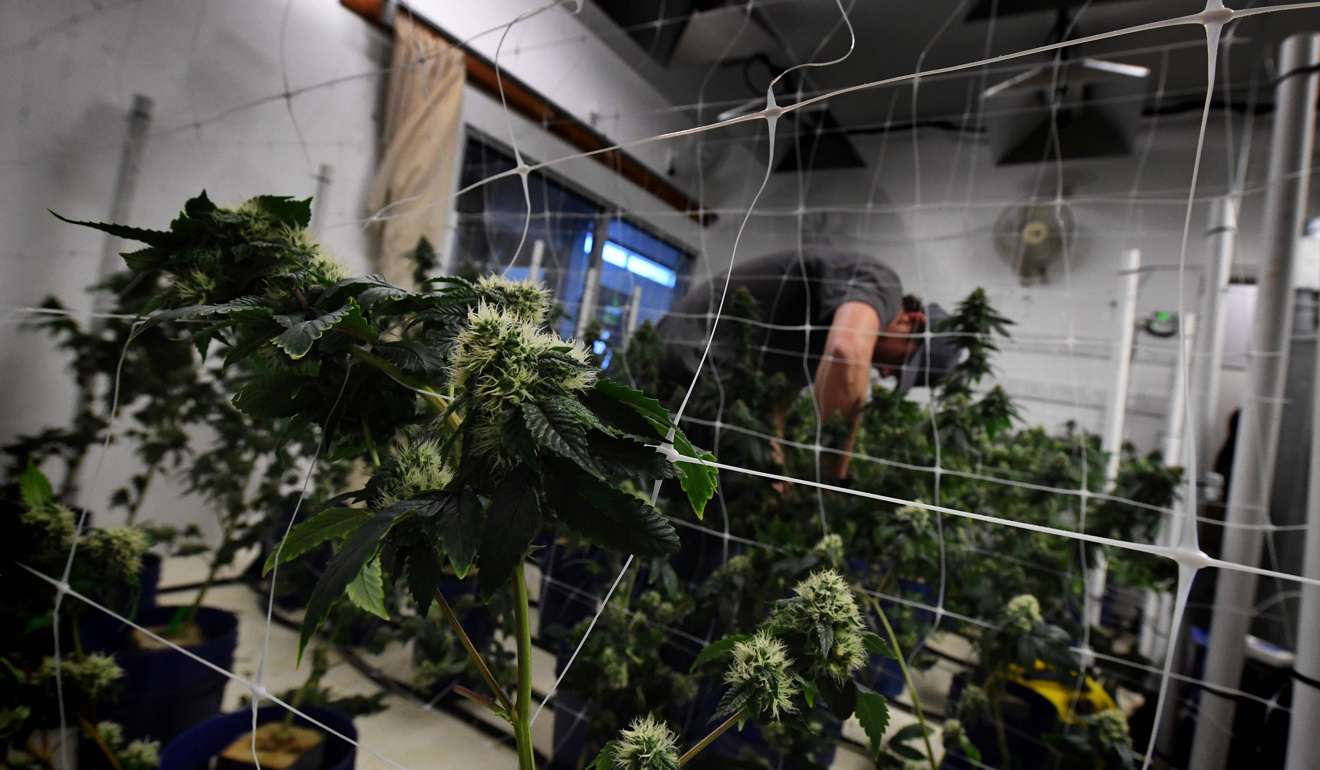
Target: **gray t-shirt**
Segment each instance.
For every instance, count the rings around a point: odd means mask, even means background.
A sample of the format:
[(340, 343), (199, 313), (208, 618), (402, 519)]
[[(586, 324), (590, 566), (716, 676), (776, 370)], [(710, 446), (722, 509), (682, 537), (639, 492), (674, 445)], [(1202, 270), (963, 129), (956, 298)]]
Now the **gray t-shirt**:
[[(733, 316), (732, 301), (739, 288), (746, 288), (758, 305), (761, 323), (752, 325), (753, 348), (764, 347), (762, 366), (768, 373), (783, 372), (790, 383), (806, 387), (815, 373), (835, 311), (847, 301), (865, 302), (877, 311), (882, 327), (895, 319), (900, 310), (903, 291), (898, 275), (873, 255), (808, 245), (800, 254), (795, 250), (735, 261), (727, 297), (708, 361), (716, 366), (732, 357), (734, 340), (747, 326), (747, 321)], [(724, 274), (691, 289), (659, 324), (658, 330), (666, 345), (666, 367), (680, 367), (689, 378), (698, 365), (723, 290)], [(810, 323), (810, 333), (803, 327)]]

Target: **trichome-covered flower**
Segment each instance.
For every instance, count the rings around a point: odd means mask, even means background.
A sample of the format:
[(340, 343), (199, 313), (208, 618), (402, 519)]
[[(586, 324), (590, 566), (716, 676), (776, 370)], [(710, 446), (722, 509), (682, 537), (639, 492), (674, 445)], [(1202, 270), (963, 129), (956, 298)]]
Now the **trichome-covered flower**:
[(422, 493), (444, 489), (453, 480), (453, 471), (445, 457), (438, 440), (411, 433), (395, 443), (389, 461), (373, 480), (372, 485), (374, 492), (372, 503), (376, 508), (383, 508), (397, 501), (410, 499)]
[(928, 509), (915, 505), (906, 505), (898, 508), (893, 512), (896, 518), (912, 527), (914, 530), (923, 531), (929, 528), (931, 523), (931, 513)]
[[(64, 658), (60, 661), (59, 670), (66, 687), (71, 686), (91, 700), (98, 699), (107, 692), (112, 685), (122, 677), (123, 671), (112, 656), (100, 653), (92, 653), (80, 657)], [(45, 657), (36, 673), (37, 682), (54, 681), (56, 670), (56, 660), (52, 657)]]
[(104, 564), (114, 575), (126, 578), (135, 576), (141, 571), (142, 557), (148, 545), (147, 534), (141, 530), (127, 527), (110, 528), (93, 530), (85, 537), (83, 546), (87, 556)]
[(842, 565), (844, 557), (843, 541), (840, 535), (836, 533), (830, 533), (822, 537), (813, 548), (813, 553), (828, 565), (837, 567)]
[(1004, 612), (1005, 626), (1010, 629), (1022, 633), (1029, 633), (1044, 621), (1039, 602), (1035, 596), (1028, 594), (1023, 594), (1014, 597), (1006, 604)]
[(1084, 718), (1085, 722), (1092, 731), (1097, 741), (1103, 746), (1110, 748), (1121, 748), (1130, 745), (1130, 736), (1128, 722), (1122, 711), (1116, 708), (1111, 708)]
[(537, 326), (544, 324), (549, 314), (551, 303), (550, 292), (539, 284), (528, 281), (513, 281), (501, 276), (492, 274), (479, 279), (475, 287), (476, 292), (481, 302), (498, 308), (520, 321), (531, 323)]
[(804, 638), (801, 650), (814, 673), (827, 675), (837, 682), (843, 682), (867, 662), (864, 639), (865, 625), (854, 596), (845, 579), (836, 570), (826, 569), (815, 572), (794, 587), (795, 596), (780, 603), (769, 622), (776, 633), (786, 638)]
[(450, 361), (454, 384), (464, 391), (473, 409), (468, 415), (478, 418), (474, 428), (474, 449), (478, 455), (499, 457), (505, 445), (503, 434), (505, 422), (523, 408), (524, 404), (542, 397), (573, 395), (592, 386), (598, 374), (581, 342), (567, 341), (512, 312), (507, 312), (492, 304), (482, 302), (469, 314), (466, 326), (456, 335)]
[(617, 770), (675, 770), (678, 766), (677, 737), (665, 723), (648, 715), (633, 720), (629, 727), (621, 731), (613, 751), (614, 765)]
[(796, 709), (792, 702), (799, 690), (791, 669), (792, 660), (788, 658), (785, 644), (765, 630), (760, 630), (749, 639), (737, 643), (732, 650), (732, 661), (724, 677), (724, 682), (730, 686), (721, 703), (720, 712), (727, 715), (739, 712), (751, 717), (767, 713), (777, 720), (782, 713), (793, 713)]

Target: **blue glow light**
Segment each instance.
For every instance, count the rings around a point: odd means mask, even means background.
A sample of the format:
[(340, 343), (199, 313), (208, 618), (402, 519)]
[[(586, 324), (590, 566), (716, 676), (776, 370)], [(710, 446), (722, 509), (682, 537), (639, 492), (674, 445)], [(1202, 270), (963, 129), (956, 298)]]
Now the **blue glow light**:
[(626, 249), (611, 241), (607, 241), (602, 248), (602, 260), (607, 263), (626, 270), (638, 276), (670, 288), (674, 287), (676, 283), (676, 272), (654, 261)]
[(585, 237), (583, 247), (583, 252), (588, 255), (592, 252), (593, 242), (593, 238), (592, 234), (588, 233)]

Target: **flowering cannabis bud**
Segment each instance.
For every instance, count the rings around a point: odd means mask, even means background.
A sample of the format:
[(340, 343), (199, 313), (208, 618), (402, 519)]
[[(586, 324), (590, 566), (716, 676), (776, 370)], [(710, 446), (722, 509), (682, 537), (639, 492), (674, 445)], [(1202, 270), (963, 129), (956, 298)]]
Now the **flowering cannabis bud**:
[(1021, 633), (1029, 633), (1037, 626), (1044, 622), (1039, 602), (1033, 595), (1023, 594), (1014, 597), (1006, 604), (1004, 614), (1006, 627)]
[(956, 746), (961, 738), (966, 734), (962, 722), (957, 719), (947, 719), (944, 724), (943, 729), (943, 740), (946, 746), (952, 745)]
[(984, 689), (976, 685), (968, 685), (963, 690), (957, 703), (956, 712), (962, 719), (972, 721), (987, 714), (989, 707), (989, 701), (988, 696)]
[(1085, 718), (1085, 720), (1093, 731), (1100, 744), (1106, 747), (1124, 747), (1130, 744), (1129, 727), (1126, 718), (1121, 710), (1115, 708), (1111, 708)]
[(826, 563), (835, 567), (841, 566), (844, 558), (843, 542), (841, 536), (836, 533), (830, 533), (821, 538), (813, 548), (813, 554), (819, 557)]
[(133, 740), (119, 752), (119, 759), (122, 770), (153, 770), (158, 767), (160, 761), (159, 752), (160, 744), (155, 741)]
[(386, 467), (374, 480), (375, 494), (372, 501), (376, 508), (382, 508), (401, 500), (410, 499), (421, 493), (445, 488), (453, 480), (453, 472), (447, 463), (438, 440), (409, 436), (396, 443)]
[(110, 721), (102, 721), (96, 724), (96, 731), (110, 748), (116, 748), (122, 745), (124, 737), (122, 726), (117, 723)]
[(906, 505), (895, 509), (894, 514), (899, 520), (910, 525), (914, 529), (921, 531), (929, 528), (931, 521), (931, 515), (930, 511), (922, 507), (911, 505)]
[(148, 545), (146, 533), (141, 530), (124, 527), (92, 530), (84, 540), (84, 546), (88, 555), (105, 563), (114, 574), (126, 577), (136, 576), (141, 570), (142, 557)]
[(842, 682), (866, 663), (866, 654), (863, 636), (865, 625), (853, 595), (844, 578), (833, 569), (819, 570), (802, 581), (794, 588), (795, 596), (779, 604), (771, 618), (771, 627), (778, 633), (790, 639), (796, 636), (807, 637), (801, 648), (808, 658), (813, 671), (826, 674), (837, 682)]
[(620, 770), (675, 770), (678, 766), (677, 738), (665, 723), (648, 715), (633, 720), (629, 727), (621, 731), (613, 753), (615, 769)]
[[(65, 682), (71, 684), (89, 699), (95, 700), (102, 696), (124, 673), (112, 656), (100, 653), (91, 653), (81, 657), (61, 659), (60, 670)], [(45, 657), (35, 675), (38, 681), (55, 680), (56, 663), (54, 657)]]
[(550, 293), (540, 285), (529, 281), (512, 281), (501, 276), (493, 274), (480, 278), (476, 286), (476, 291), (482, 302), (495, 306), (519, 320), (539, 326), (545, 323), (550, 309)]
[(731, 664), (723, 679), (731, 687), (721, 702), (720, 712), (726, 715), (741, 712), (754, 717), (768, 711), (776, 721), (782, 713), (792, 713), (797, 711), (791, 701), (799, 692), (790, 669), (792, 662), (787, 656), (785, 644), (765, 630), (760, 630), (748, 640), (738, 642), (733, 648)]
[(455, 385), (465, 390), (475, 408), (468, 414), (477, 418), (474, 430), (474, 451), (481, 456), (501, 458), (505, 444), (502, 433), (504, 424), (523, 404), (540, 396), (568, 395), (585, 390), (594, 384), (597, 372), (590, 363), (587, 351), (579, 341), (568, 342), (547, 331), (541, 330), (536, 322), (526, 320), (483, 301), (469, 315), (466, 327), (456, 335), (450, 361)]

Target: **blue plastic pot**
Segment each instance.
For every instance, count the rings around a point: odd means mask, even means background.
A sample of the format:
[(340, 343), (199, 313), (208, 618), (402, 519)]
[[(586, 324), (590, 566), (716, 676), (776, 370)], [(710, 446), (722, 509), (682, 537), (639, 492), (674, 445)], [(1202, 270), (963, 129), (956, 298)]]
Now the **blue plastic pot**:
[[(99, 614), (83, 627), (86, 649), (111, 653), (124, 672), (123, 688), (108, 717), (122, 724), (127, 737), (168, 741), (190, 727), (219, 713), (228, 677), (173, 649), (141, 650), (132, 641), (130, 627)], [(234, 613), (202, 606), (194, 619), (205, 640), (187, 648), (190, 652), (224, 671), (232, 671), (238, 638), (238, 618)], [(168, 624), (178, 608), (170, 605), (141, 610), (136, 620), (140, 625), (150, 628)]]
[[(171, 740), (161, 754), (159, 770), (208, 770), (213, 757), (252, 728), (251, 712), (247, 709), (207, 719)], [(355, 746), (333, 735), (326, 735), (324, 763), (321, 770), (352, 770), (355, 765), (356, 751)], [(350, 718), (338, 712), (315, 707), (300, 709), (321, 723), (352, 740), (357, 741), (357, 733)], [(259, 725), (283, 719), (287, 712), (280, 706), (266, 706), (257, 710), (257, 721)], [(293, 721), (297, 725), (314, 729), (320, 728), (300, 716), (295, 716)]]

